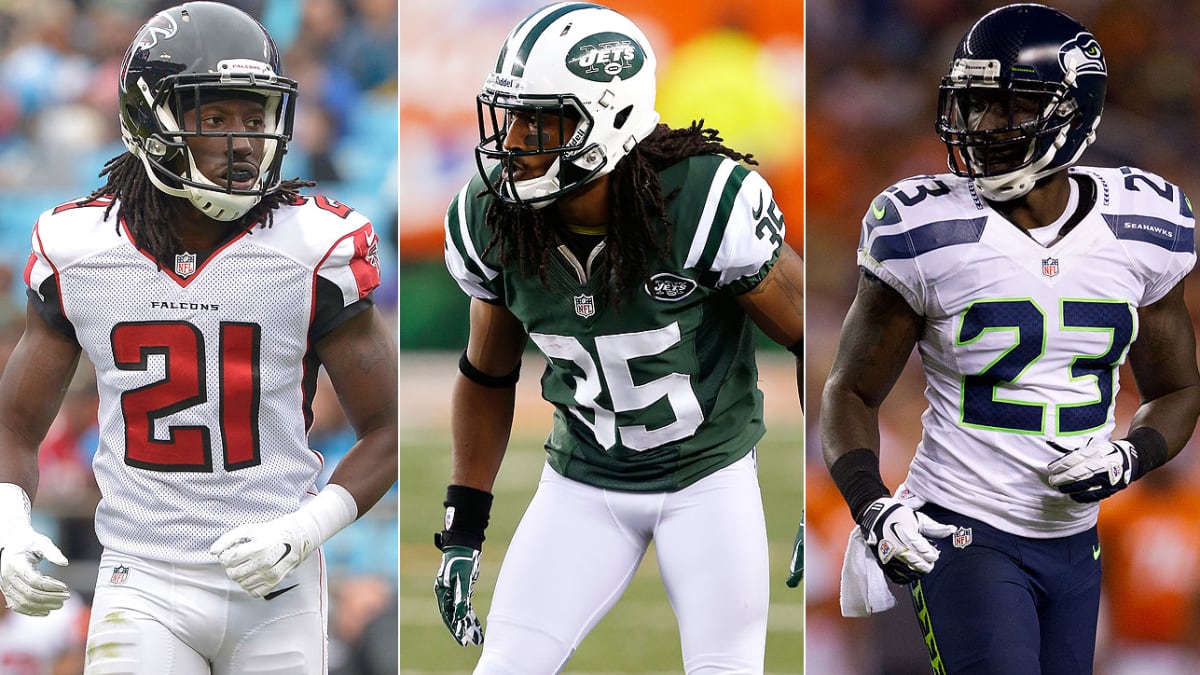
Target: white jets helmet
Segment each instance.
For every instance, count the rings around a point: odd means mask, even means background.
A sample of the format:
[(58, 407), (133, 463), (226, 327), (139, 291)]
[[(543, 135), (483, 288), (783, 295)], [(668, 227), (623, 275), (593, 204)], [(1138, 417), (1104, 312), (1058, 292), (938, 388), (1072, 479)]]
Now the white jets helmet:
[[(544, 207), (559, 197), (611, 172), (619, 161), (656, 128), (660, 117), (655, 110), (655, 56), (643, 32), (626, 17), (601, 5), (579, 2), (564, 2), (541, 8), (516, 26), (506, 39), (491, 74), (487, 77), (477, 101), (481, 141), (475, 150), (479, 172), (491, 192), (507, 203), (536, 208)], [(527, 116), (537, 125), (535, 147), (508, 150), (503, 145), (515, 114)], [(541, 177), (517, 181), (509, 170), (515, 157), (552, 154), (556, 159)], [(558, 139), (542, 132), (543, 121), (552, 116), (558, 119)], [(575, 121), (574, 133), (568, 138), (562, 137), (563, 121)]]

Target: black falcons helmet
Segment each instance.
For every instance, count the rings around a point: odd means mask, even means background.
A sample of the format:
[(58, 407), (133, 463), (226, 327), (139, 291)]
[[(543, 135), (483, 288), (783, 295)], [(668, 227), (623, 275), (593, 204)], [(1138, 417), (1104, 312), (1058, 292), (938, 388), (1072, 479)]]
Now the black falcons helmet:
[[(946, 76), (941, 80), (936, 130), (948, 149), (948, 167), (957, 175), (971, 177), (983, 196), (1000, 202), (1026, 195), (1038, 179), (1073, 165), (1093, 139), (1102, 114), (1108, 70), (1098, 41), (1085, 27), (1060, 11), (1038, 4), (1014, 4), (991, 11), (974, 24), (959, 43)], [(986, 111), (993, 106), (1007, 114), (1007, 123), (980, 128)]]
[[(156, 14), (138, 32), (124, 58), (120, 73), (119, 114), (123, 142), (133, 155), (140, 158), (152, 183), (165, 193), (187, 199), (209, 217), (223, 221), (237, 220), (279, 185), (282, 160), (292, 133), (297, 83), (282, 76), (279, 53), (273, 39), (253, 17), (234, 7), (216, 2), (188, 2)], [(231, 164), (234, 137), (264, 138), (264, 156), (254, 184), (248, 189), (235, 189), (233, 175), (214, 180), (198, 171), (185, 140), (190, 137), (214, 135), (199, 131), (183, 131), (181, 122), (183, 110), (198, 109), (203, 103), (217, 100), (248, 97), (262, 102), (265, 109), (264, 129), (260, 132), (218, 133), (227, 139)]]

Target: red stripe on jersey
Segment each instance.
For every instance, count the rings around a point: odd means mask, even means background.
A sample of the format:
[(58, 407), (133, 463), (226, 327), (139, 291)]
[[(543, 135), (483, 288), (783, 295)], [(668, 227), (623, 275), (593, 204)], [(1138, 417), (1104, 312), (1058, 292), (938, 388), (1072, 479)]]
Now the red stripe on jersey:
[(358, 290), (358, 298), (361, 299), (380, 284), (380, 272), (378, 254), (378, 237), (373, 230), (372, 226), (368, 224), (353, 234), (354, 248), (354, 253), (350, 263), (350, 267), (355, 279)]

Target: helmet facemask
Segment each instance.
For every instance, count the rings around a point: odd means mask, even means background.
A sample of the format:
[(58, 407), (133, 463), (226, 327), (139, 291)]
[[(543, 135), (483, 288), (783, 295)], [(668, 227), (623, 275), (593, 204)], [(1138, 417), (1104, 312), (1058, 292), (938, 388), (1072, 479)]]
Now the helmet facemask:
[[(475, 150), (477, 166), (491, 192), (506, 202), (537, 209), (552, 203), (556, 198), (577, 189), (599, 175), (607, 164), (607, 157), (588, 141), (594, 123), (591, 115), (574, 95), (534, 96), (514, 97), (486, 89), (476, 98), (481, 141)], [(515, 180), (515, 170), (522, 158), (544, 158), (553, 155), (554, 160), (541, 176), (522, 180)], [(512, 124), (530, 122), (533, 133), (524, 138), (523, 149), (506, 149), (504, 145)], [(497, 161), (501, 168), (499, 173), (492, 172), (487, 165)]]
[(942, 81), (939, 93), (938, 133), (948, 150), (948, 167), (957, 175), (974, 179), (976, 187), (989, 199), (1000, 201), (1015, 199), (1027, 193), (1039, 179), (1058, 170), (1061, 166), (1048, 167), (1064, 144), (1073, 124), (1079, 123), (1078, 107), (1063, 86), (1036, 80), (968, 76), (957, 64), (954, 71)]
[[(123, 140), (130, 151), (141, 159), (153, 184), (165, 193), (187, 199), (199, 210), (215, 220), (230, 221), (240, 218), (279, 185), (282, 161), (293, 130), (296, 86), (295, 81), (277, 77), (273, 73), (263, 74), (260, 63), (253, 66), (228, 64), (227, 72), (217, 75), (184, 75), (164, 77), (156, 88), (151, 88), (143, 79), (138, 82), (138, 94), (144, 98), (153, 114), (154, 133), (145, 139), (123, 132)], [(235, 188), (233, 175), (215, 180), (199, 171), (186, 139), (225, 137), (228, 163), (231, 167), (235, 160), (233, 145), (236, 139), (261, 140), (264, 148), (254, 184), (248, 188)], [(208, 102), (235, 98), (249, 98), (261, 102), (264, 108), (264, 126), (262, 131), (212, 132), (203, 130), (199, 123), (201, 106)], [(196, 121), (195, 129), (185, 130), (182, 121), (189, 111)]]

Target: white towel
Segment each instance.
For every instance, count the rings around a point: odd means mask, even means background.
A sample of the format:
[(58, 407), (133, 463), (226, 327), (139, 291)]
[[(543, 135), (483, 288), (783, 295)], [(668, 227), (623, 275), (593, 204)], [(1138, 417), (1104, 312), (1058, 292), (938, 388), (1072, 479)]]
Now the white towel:
[(840, 604), (841, 612), (844, 617), (864, 617), (891, 609), (897, 604), (883, 571), (878, 565), (868, 547), (859, 527), (855, 526), (851, 530), (843, 562), (840, 585)]

